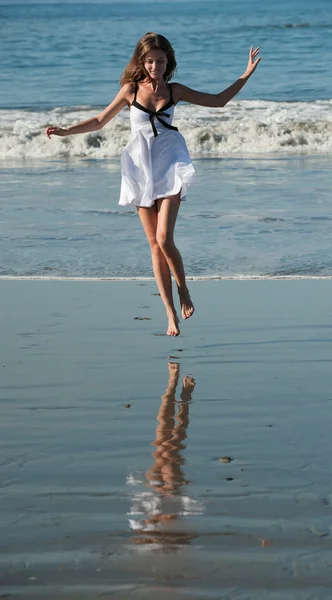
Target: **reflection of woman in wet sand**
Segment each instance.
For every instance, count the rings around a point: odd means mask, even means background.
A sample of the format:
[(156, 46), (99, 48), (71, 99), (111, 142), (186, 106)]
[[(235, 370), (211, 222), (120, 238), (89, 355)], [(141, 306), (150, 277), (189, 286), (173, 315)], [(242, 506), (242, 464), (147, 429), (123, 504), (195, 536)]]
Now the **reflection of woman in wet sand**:
[[(183, 377), (180, 401), (176, 400), (176, 390), (179, 382), (180, 368), (177, 363), (168, 363), (169, 377), (167, 389), (161, 398), (161, 403), (157, 417), (158, 425), (156, 429), (156, 436), (152, 444), (156, 449), (153, 453), (154, 463), (145, 473), (145, 490), (148, 486), (149, 491), (138, 491), (133, 495), (133, 503), (129, 516), (130, 527), (138, 533), (131, 541), (131, 543), (162, 548), (163, 552), (177, 550), (179, 546), (189, 544), (192, 539), (197, 537), (198, 533), (188, 529), (188, 521), (180, 517), (203, 514), (204, 506), (185, 493), (186, 486), (189, 482), (185, 477), (182, 467), (186, 462), (181, 453), (186, 447), (187, 429), (189, 422), (189, 408), (196, 381), (190, 376)], [(270, 546), (272, 542), (262, 537), (254, 536), (228, 531), (205, 532), (204, 536), (237, 536), (258, 539), (262, 547)], [(128, 479), (128, 484), (139, 485), (144, 482), (131, 476)]]
[(184, 495), (183, 488), (188, 482), (185, 478), (182, 468), (185, 460), (180, 453), (186, 448), (185, 443), (189, 418), (189, 405), (195, 385), (195, 380), (190, 376), (183, 377), (180, 401), (176, 400), (175, 396), (179, 378), (180, 368), (177, 363), (168, 363), (169, 377), (168, 386), (161, 398), (162, 402), (157, 417), (158, 425), (156, 429), (156, 438), (152, 444), (156, 448), (153, 454), (154, 463), (145, 475), (148, 486), (154, 491), (140, 493), (139, 501), (132, 510), (130, 514), (145, 514), (146, 518), (139, 521), (130, 521), (131, 527), (145, 534), (134, 540), (137, 543), (168, 543), (172, 541), (176, 543), (188, 543), (191, 537), (188, 533), (174, 529), (172, 524), (172, 531), (168, 527), (178, 516), (201, 513), (202, 509), (194, 500)]
[[(169, 380), (167, 389), (162, 397), (162, 401), (157, 418), (159, 424), (156, 429), (156, 438), (152, 445), (156, 447), (153, 457), (155, 458), (155, 462), (151, 468), (146, 472), (146, 477), (150, 484), (157, 491), (163, 494), (180, 494), (182, 486), (187, 483), (182, 472), (181, 465), (185, 462), (180, 452), (187, 447), (184, 443), (187, 436), (186, 432), (189, 421), (189, 403), (195, 386), (195, 382), (193, 378), (187, 376), (183, 378), (181, 395), (180, 393), (181, 402), (176, 401), (175, 396), (179, 378), (179, 365), (176, 363), (169, 363)], [(178, 413), (176, 414), (176, 407), (178, 408)]]

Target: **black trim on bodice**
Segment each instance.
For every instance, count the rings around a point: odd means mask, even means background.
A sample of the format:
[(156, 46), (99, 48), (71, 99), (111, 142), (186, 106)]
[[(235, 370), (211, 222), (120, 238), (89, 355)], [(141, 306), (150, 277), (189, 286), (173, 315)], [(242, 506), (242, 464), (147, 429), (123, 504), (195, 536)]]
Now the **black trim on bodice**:
[(131, 106), (134, 106), (140, 110), (149, 114), (150, 121), (154, 135), (154, 137), (158, 137), (158, 132), (155, 125), (155, 118), (165, 127), (171, 130), (179, 131), (177, 130), (179, 129), (171, 125), (164, 121), (161, 117), (165, 117), (169, 118), (170, 114), (163, 112), (174, 105), (171, 85), (169, 85), (170, 93), (170, 99), (162, 108), (157, 111), (152, 111), (141, 105), (136, 99), (138, 88), (138, 82), (135, 82), (135, 94), (134, 99)]

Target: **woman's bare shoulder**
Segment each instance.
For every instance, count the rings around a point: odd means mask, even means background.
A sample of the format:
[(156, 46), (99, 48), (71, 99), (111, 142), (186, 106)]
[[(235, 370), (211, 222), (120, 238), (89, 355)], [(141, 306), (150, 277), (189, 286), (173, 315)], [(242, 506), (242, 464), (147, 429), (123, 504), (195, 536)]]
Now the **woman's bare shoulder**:
[(128, 92), (130, 93), (134, 91), (135, 91), (136, 83), (138, 82), (131, 81), (124, 84), (121, 89), (125, 91), (123, 92)]
[(180, 101), (183, 87), (182, 84), (181, 84), (177, 82), (171, 82), (173, 99), (174, 100), (174, 104), (176, 104)]
[(126, 98), (127, 103), (130, 104), (132, 103), (133, 97), (135, 93), (136, 86), (136, 82), (131, 81), (133, 82), (128, 82), (124, 84), (121, 88), (120, 92), (122, 95), (125, 100)]

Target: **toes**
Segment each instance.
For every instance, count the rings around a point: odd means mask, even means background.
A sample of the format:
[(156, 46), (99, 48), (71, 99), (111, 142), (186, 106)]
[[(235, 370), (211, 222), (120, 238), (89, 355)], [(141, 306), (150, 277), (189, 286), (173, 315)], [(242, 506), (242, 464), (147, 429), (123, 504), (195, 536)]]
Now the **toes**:
[(181, 333), (180, 332), (179, 330), (168, 330), (167, 333), (168, 336), (176, 337), (177, 336)]
[(182, 315), (183, 319), (186, 319), (191, 317), (195, 310), (193, 306), (183, 305), (182, 308)]
[(176, 316), (173, 315), (169, 317), (168, 327), (167, 331), (167, 335), (174, 337), (178, 336), (180, 333), (179, 324), (179, 320), (176, 314), (174, 315)]

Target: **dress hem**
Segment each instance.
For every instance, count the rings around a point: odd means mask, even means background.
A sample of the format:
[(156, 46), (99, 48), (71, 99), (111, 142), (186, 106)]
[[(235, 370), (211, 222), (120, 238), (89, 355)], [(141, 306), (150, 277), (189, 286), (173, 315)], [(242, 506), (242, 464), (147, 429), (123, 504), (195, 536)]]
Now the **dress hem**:
[[(173, 192), (170, 194), (164, 194), (156, 196), (149, 204), (142, 203), (138, 201), (138, 202), (134, 201), (137, 199), (133, 198), (131, 201), (123, 203), (119, 200), (118, 205), (123, 206), (128, 206), (132, 205), (133, 206), (149, 208), (153, 206), (155, 202), (159, 199), (166, 198), (171, 198), (178, 195), (182, 190), (182, 185), (179, 190), (177, 192)], [(184, 196), (180, 195), (180, 200), (182, 201), (186, 201), (187, 192), (183, 195)], [(187, 184), (186, 187), (189, 187), (190, 184)]]

